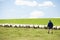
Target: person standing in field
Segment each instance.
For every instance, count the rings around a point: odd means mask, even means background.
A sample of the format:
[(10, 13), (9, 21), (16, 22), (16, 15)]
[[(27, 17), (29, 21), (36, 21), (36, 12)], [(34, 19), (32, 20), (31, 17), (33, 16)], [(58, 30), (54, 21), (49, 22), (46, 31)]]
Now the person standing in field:
[(48, 28), (48, 35), (50, 32), (53, 33), (53, 24), (51, 20), (50, 19), (47, 26)]

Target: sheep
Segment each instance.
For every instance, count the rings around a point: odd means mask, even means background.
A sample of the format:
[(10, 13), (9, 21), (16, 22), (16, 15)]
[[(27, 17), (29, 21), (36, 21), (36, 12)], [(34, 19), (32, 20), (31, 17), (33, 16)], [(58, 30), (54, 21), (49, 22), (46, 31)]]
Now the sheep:
[(44, 29), (47, 29), (48, 28), (47, 25), (44, 25)]
[(41, 25), (39, 25), (39, 28), (41, 28)]
[(39, 25), (39, 28), (44, 29), (44, 25)]
[(57, 26), (57, 29), (60, 30), (60, 26)]
[(4, 27), (13, 27), (13, 24), (3, 24)]
[(12, 24), (13, 29), (14, 27), (16, 26)]
[(11, 23), (10, 26), (11, 27), (12, 27)]
[(39, 26), (37, 24), (33, 26), (35, 28), (39, 28)]
[(57, 26), (53, 26), (53, 29), (57, 30)]
[(20, 24), (19, 27), (21, 28), (25, 28), (26, 25), (22, 24)]
[(26, 24), (26, 28), (30, 28), (30, 25), (28, 24)]
[(0, 24), (4, 27), (5, 24)]
[(1, 25), (0, 23), (0, 27), (3, 27), (2, 23)]
[(13, 29), (14, 27), (18, 28), (20, 26), (17, 24), (12, 24)]
[(19, 24), (15, 24), (17, 28), (19, 28)]
[(10, 27), (10, 25), (4, 25), (4, 27)]
[(28, 25), (31, 27), (29, 28), (33, 28), (34, 25), (32, 24)]
[[(20, 28), (18, 27), (23, 28), (36, 28), (47, 29), (47, 25), (43, 25), (33, 24), (11, 24), (5, 23), (7, 24), (0, 24), (0, 27), (13, 27), (13, 28), (15, 27)], [(56, 29), (60, 29), (60, 26), (53, 26), (53, 29), (58, 30)]]
[(25, 26), (23, 24), (19, 24), (17, 25), (19, 28), (23, 28)]

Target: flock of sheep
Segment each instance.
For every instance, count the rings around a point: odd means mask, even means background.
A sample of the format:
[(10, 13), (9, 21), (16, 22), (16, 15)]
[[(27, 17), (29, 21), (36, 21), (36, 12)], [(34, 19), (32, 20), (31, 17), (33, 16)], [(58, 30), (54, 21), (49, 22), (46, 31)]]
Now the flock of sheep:
[[(15, 28), (13, 27), (20, 28), (38, 28), (43, 29), (47, 29), (47, 25), (43, 25), (33, 24), (0, 24), (0, 27), (11, 27)], [(53, 29), (59, 29), (60, 31), (60, 26), (53, 26)]]

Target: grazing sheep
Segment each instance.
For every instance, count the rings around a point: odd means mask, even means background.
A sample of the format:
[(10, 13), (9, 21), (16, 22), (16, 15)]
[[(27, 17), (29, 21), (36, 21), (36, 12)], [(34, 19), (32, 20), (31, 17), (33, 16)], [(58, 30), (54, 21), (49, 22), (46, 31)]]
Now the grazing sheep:
[(21, 25), (19, 23), (19, 28), (21, 28)]
[(57, 29), (60, 30), (60, 26), (57, 26)]
[(40, 30), (42, 26), (40, 24), (39, 26)]
[[(5, 23), (7, 24), (0, 24), (0, 27), (11, 27), (15, 28), (13, 27), (20, 28), (34, 28), (37, 29), (35, 28), (47, 29), (47, 25), (43, 25), (31, 24), (9, 24)], [(56, 29), (60, 30), (60, 26), (53, 26), (53, 29), (58, 30)]]
[(4, 27), (11, 27), (8, 25), (4, 25)]
[(17, 28), (17, 25), (13, 26)]
[(14, 27), (16, 26), (12, 24), (13, 29)]
[(39, 28), (44, 29), (44, 25), (39, 25)]
[(12, 27), (11, 23), (10, 26), (11, 27)]
[(57, 26), (53, 26), (53, 29), (57, 30)]
[(26, 28), (26, 25), (24, 24), (21, 26), (24, 28)]
[(53, 29), (58, 30), (60, 30), (60, 26), (53, 26)]
[(4, 27), (5, 24), (0, 24)]
[(26, 24), (26, 28), (30, 28), (30, 25), (28, 24)]
[(33, 28), (34, 25), (30, 24), (30, 28)]
[(48, 28), (47, 25), (44, 25), (44, 29), (47, 29)]
[(3, 27), (2, 23), (1, 25), (0, 23), (0, 27)]
[(39, 26), (37, 25), (32, 26), (35, 28), (39, 28)]
[(3, 25), (0, 25), (0, 27), (3, 27)]
[(19, 28), (19, 24), (15, 24), (17, 28)]
[(18, 28), (20, 26), (17, 24), (15, 24), (12, 26)]
[(25, 25), (21, 24), (20, 25), (21, 28), (25, 28)]

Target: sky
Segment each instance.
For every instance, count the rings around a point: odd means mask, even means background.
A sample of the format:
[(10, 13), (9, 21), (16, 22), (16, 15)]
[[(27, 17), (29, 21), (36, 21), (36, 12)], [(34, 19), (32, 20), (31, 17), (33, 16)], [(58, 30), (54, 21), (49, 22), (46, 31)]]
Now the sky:
[(24, 18), (60, 18), (60, 0), (0, 0), (0, 19), (14, 19), (17, 18), (15, 19)]

